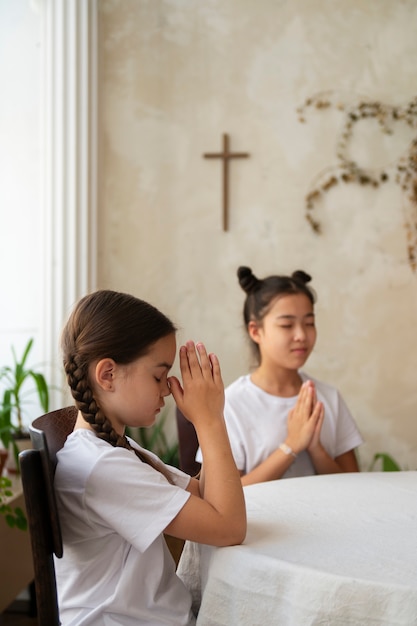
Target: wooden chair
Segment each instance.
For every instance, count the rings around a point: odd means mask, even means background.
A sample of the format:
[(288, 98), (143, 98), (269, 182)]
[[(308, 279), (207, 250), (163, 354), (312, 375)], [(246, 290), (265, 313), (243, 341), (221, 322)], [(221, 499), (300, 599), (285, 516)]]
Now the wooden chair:
[(192, 476), (196, 476), (201, 468), (201, 464), (194, 459), (199, 446), (196, 432), (192, 423), (187, 420), (180, 410), (176, 406), (176, 417), (179, 446), (179, 453), (180, 469)]
[(34, 449), (42, 449), (44, 440), (46, 438), (47, 450), (53, 469), (54, 474), (57, 461), (56, 454), (63, 446), (69, 434), (73, 431), (77, 416), (77, 410), (75, 406), (70, 406), (65, 408), (60, 409), (50, 412), (35, 419), (30, 427), (30, 435)]
[(54, 556), (61, 558), (63, 553), (62, 539), (53, 483), (57, 460), (56, 453), (64, 444), (67, 437), (73, 430), (78, 410), (74, 407), (67, 407), (43, 415), (34, 420), (30, 428), (33, 449), (22, 451), (19, 456), (21, 476), (30, 533), (34, 568), (37, 611), (39, 625), (56, 626), (60, 625), (54, 562)]

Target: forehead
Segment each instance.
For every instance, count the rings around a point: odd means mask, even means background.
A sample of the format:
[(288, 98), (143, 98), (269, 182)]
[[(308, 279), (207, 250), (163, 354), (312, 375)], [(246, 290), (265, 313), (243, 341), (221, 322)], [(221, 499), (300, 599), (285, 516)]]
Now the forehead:
[(277, 296), (272, 302), (268, 314), (276, 317), (282, 315), (287, 315), (301, 316), (314, 313), (314, 305), (306, 295), (301, 293), (295, 294), (285, 294)]
[(176, 339), (175, 332), (158, 340), (152, 345), (147, 353), (145, 358), (152, 361), (154, 365), (165, 364), (172, 365), (174, 361), (176, 352)]

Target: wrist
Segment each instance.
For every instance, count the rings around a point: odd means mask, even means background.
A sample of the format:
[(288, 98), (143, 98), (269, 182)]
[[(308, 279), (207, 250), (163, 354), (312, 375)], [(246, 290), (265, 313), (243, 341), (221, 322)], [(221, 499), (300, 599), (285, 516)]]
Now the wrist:
[(317, 443), (308, 447), (308, 451), (310, 455), (318, 457), (323, 456), (327, 456), (327, 452), (326, 451), (322, 445), (321, 442), (317, 442)]
[(306, 448), (301, 447), (299, 441), (292, 439), (289, 437), (284, 441), (284, 445), (288, 446), (297, 456)]
[(293, 458), (294, 460), (297, 456), (297, 453), (295, 452), (291, 446), (284, 442), (280, 444), (279, 448), (285, 455)]

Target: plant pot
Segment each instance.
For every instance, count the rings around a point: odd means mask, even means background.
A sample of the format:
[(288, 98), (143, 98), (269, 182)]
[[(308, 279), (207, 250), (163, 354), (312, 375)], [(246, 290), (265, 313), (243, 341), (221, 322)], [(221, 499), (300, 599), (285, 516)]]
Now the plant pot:
[[(7, 462), (6, 463), (6, 468), (9, 473), (14, 474), (20, 473), (19, 467), (16, 463), (15, 452), (14, 448), (12, 444), (10, 444)], [(32, 448), (32, 443), (29, 435), (25, 436), (27, 435), (13, 439), (16, 445), (19, 453), (24, 450)]]
[(4, 448), (0, 448), (0, 476), (4, 475), (3, 474), (3, 471), (5, 467), (8, 456), (8, 450), (7, 450)]

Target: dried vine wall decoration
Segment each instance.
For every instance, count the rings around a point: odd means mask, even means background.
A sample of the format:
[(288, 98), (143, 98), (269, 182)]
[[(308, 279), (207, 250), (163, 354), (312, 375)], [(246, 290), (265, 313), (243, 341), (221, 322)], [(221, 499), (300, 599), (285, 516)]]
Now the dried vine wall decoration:
[(307, 109), (314, 107), (318, 110), (324, 110), (332, 107), (343, 112), (343, 125), (337, 144), (336, 154), (338, 163), (321, 172), (313, 182), (306, 197), (306, 218), (315, 233), (321, 234), (321, 224), (313, 215), (315, 206), (325, 193), (340, 183), (355, 183), (376, 188), (392, 179), (401, 186), (404, 200), (404, 225), (406, 232), (408, 259), (412, 270), (417, 271), (417, 137), (415, 133), (406, 151), (394, 162), (384, 168), (362, 168), (349, 154), (349, 147), (357, 122), (366, 119), (375, 119), (382, 133), (392, 134), (395, 123), (400, 121), (404, 122), (413, 130), (417, 130), (417, 96), (404, 106), (387, 105), (377, 101), (367, 101), (363, 99), (354, 104), (347, 104), (340, 101), (334, 92), (324, 92), (311, 97), (297, 110), (300, 122), (305, 122)]

